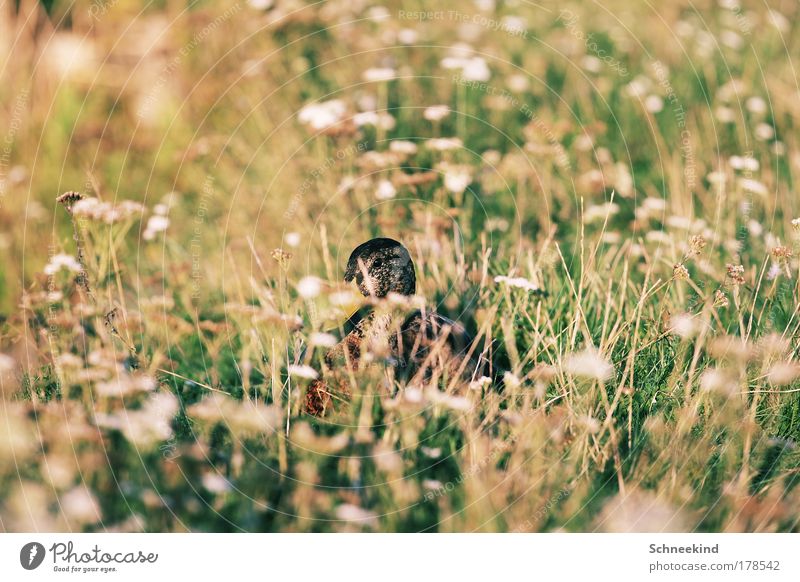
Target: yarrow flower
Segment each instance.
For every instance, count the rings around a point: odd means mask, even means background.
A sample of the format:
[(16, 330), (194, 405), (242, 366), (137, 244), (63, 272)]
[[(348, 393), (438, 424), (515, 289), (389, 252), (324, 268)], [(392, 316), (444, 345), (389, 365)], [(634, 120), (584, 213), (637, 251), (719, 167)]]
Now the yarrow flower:
[(736, 285), (741, 285), (745, 283), (745, 280), (743, 276), (744, 272), (744, 268), (742, 265), (738, 265), (726, 264), (726, 273), (728, 278)]
[(462, 168), (450, 168), (445, 171), (444, 178), (444, 184), (446, 189), (451, 192), (456, 194), (460, 194), (464, 192), (472, 181), (472, 177), (466, 169)]
[(463, 143), (461, 139), (457, 138), (433, 138), (426, 141), (425, 144), (427, 148), (437, 151), (446, 151), (456, 149), (463, 147)]
[(565, 363), (565, 370), (574, 376), (592, 379), (599, 381), (604, 382), (612, 378), (614, 373), (614, 366), (609, 362), (594, 348), (588, 348), (585, 350), (568, 356)]
[(450, 112), (450, 108), (446, 105), (435, 105), (426, 108), (423, 113), (423, 117), (427, 120), (436, 122), (441, 120), (448, 116)]
[(750, 156), (739, 156), (735, 155), (730, 157), (728, 161), (732, 169), (736, 170), (753, 172), (758, 171), (760, 166), (758, 160)]
[(72, 205), (71, 210), (72, 216), (83, 217), (92, 220), (102, 221), (107, 224), (111, 224), (129, 219), (141, 214), (145, 211), (143, 204), (128, 200), (122, 201), (117, 204), (102, 201), (93, 197), (89, 198), (83, 198), (77, 201)]
[(387, 67), (380, 68), (373, 68), (367, 69), (363, 74), (364, 81), (377, 82), (388, 81), (395, 78), (398, 75), (394, 69)]
[(693, 317), (686, 313), (680, 313), (671, 317), (669, 324), (669, 328), (670, 332), (676, 334), (682, 338), (687, 339), (695, 335), (698, 330), (698, 327)]
[(776, 260), (780, 262), (786, 261), (791, 258), (793, 254), (791, 250), (786, 246), (780, 245), (772, 248), (771, 253)]
[(696, 255), (700, 255), (702, 251), (707, 245), (706, 239), (701, 235), (695, 235), (690, 238), (689, 243), (689, 249), (691, 254)]
[(390, 180), (384, 179), (378, 183), (376, 191), (376, 197), (380, 200), (386, 200), (394, 198), (396, 195), (396, 189)]
[(720, 290), (716, 290), (714, 296), (713, 307), (729, 307), (729, 301), (727, 297), (724, 292)]
[(170, 221), (168, 217), (160, 215), (154, 215), (149, 218), (144, 232), (142, 236), (146, 240), (153, 240), (159, 232), (161, 233), (166, 231), (170, 223)]
[(65, 254), (55, 254), (44, 268), (44, 273), (49, 276), (54, 275), (61, 270), (65, 269), (71, 272), (78, 273), (82, 272), (82, 267), (75, 257)]
[(286, 268), (290, 259), (293, 257), (293, 254), (281, 248), (276, 248), (271, 252), (271, 256), (281, 267)]
[(319, 374), (315, 369), (310, 366), (306, 365), (289, 365), (287, 369), (289, 375), (301, 378), (310, 380), (314, 380), (318, 378)]
[(417, 145), (413, 142), (406, 140), (392, 140), (389, 145), (389, 149), (391, 152), (408, 155), (412, 155), (416, 153), (418, 149)]
[(332, 347), (336, 345), (337, 341), (336, 337), (332, 334), (320, 332), (313, 332), (309, 337), (309, 343), (312, 345), (324, 347)]
[(677, 280), (689, 280), (690, 276), (688, 271), (686, 267), (682, 263), (678, 263), (673, 266), (673, 278)]
[(511, 287), (521, 288), (532, 292), (536, 292), (541, 290), (539, 286), (525, 278), (521, 277), (512, 277), (499, 275), (494, 278), (494, 283), (501, 283)]
[(773, 385), (782, 386), (790, 385), (800, 377), (800, 365), (796, 362), (778, 362), (769, 369), (767, 376), (768, 381)]
[(483, 376), (475, 380), (470, 382), (469, 387), (472, 390), (480, 390), (484, 387), (491, 384), (492, 381), (490, 377)]
[(749, 178), (740, 179), (739, 184), (743, 190), (756, 194), (763, 196), (767, 196), (769, 193), (768, 187), (761, 182), (757, 180)]
[(309, 104), (302, 108), (298, 114), (298, 120), (302, 123), (309, 125), (315, 130), (322, 130), (330, 127), (341, 121), (345, 113), (346, 109), (345, 103), (337, 98), (332, 100)]
[(285, 234), (284, 239), (287, 245), (291, 247), (298, 247), (301, 241), (301, 237), (299, 233), (295, 232), (289, 232)]
[(297, 288), (298, 294), (305, 299), (312, 299), (318, 296), (322, 289), (322, 282), (318, 277), (310, 276), (303, 277), (298, 283)]

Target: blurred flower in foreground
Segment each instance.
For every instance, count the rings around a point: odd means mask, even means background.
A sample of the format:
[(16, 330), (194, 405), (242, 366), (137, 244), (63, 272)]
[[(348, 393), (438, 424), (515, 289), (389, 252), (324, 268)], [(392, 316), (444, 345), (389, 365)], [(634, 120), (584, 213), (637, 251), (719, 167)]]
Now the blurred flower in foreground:
[(688, 270), (682, 263), (678, 263), (673, 266), (673, 277), (677, 280), (689, 280), (690, 276)]
[(391, 152), (408, 155), (412, 155), (416, 153), (418, 149), (417, 145), (414, 142), (406, 140), (394, 140), (390, 142), (389, 149)]
[(363, 72), (363, 80), (370, 82), (375, 82), (388, 81), (393, 79), (398, 75), (394, 69), (386, 67), (380, 68), (370, 68)]
[(592, 379), (603, 382), (611, 379), (614, 374), (614, 366), (609, 362), (594, 348), (588, 348), (581, 352), (570, 354), (566, 359), (564, 368), (567, 372), (575, 376)]
[(669, 325), (669, 331), (683, 338), (687, 339), (697, 334), (698, 327), (694, 319), (691, 315), (684, 313), (680, 313), (671, 317)]
[(336, 337), (332, 334), (319, 332), (314, 332), (309, 337), (309, 342), (311, 345), (325, 347), (332, 347), (336, 345), (337, 341)]
[(384, 179), (379, 182), (376, 191), (376, 197), (380, 200), (388, 200), (394, 198), (396, 195), (396, 189), (391, 181)]
[(445, 170), (444, 179), (445, 188), (449, 191), (456, 194), (460, 194), (464, 192), (472, 181), (472, 177), (465, 167), (450, 167)]
[(240, 436), (263, 434), (269, 434), (279, 429), (281, 421), (281, 413), (278, 407), (250, 401), (239, 401), (228, 395), (215, 392), (189, 408), (188, 416), (212, 425), (220, 423), (227, 427), (232, 433)]
[(287, 369), (289, 375), (305, 379), (314, 380), (319, 376), (318, 372), (310, 366), (306, 365), (289, 365)]
[(86, 524), (100, 521), (101, 517), (99, 504), (92, 493), (84, 486), (78, 486), (63, 495), (59, 500), (61, 509), (64, 515), (71, 523), (80, 524)]
[(153, 215), (148, 220), (143, 236), (144, 240), (153, 240), (159, 232), (161, 233), (166, 231), (170, 223), (170, 221), (168, 217), (160, 215)]
[(674, 507), (653, 493), (640, 490), (633, 490), (626, 493), (619, 493), (605, 504), (599, 518), (598, 529), (605, 532), (620, 533), (651, 532), (682, 532), (689, 531), (691, 527), (689, 520), (680, 508)]
[(439, 121), (443, 119), (448, 116), (450, 112), (450, 108), (446, 105), (435, 105), (426, 108), (423, 113), (423, 117), (427, 120), (432, 121)]
[(708, 368), (700, 377), (699, 386), (702, 391), (714, 393), (730, 397), (735, 395), (738, 390), (736, 379), (729, 370), (721, 368)]
[(368, 511), (360, 507), (350, 504), (341, 504), (336, 511), (336, 517), (340, 520), (344, 521), (372, 527), (376, 527), (378, 523), (376, 514)]
[(82, 268), (76, 258), (70, 255), (62, 254), (58, 254), (51, 257), (44, 269), (44, 273), (49, 276), (54, 275), (62, 269), (65, 269), (71, 272), (77, 273), (81, 272)]
[(90, 197), (79, 200), (74, 203), (71, 208), (71, 212), (75, 216), (103, 222), (107, 224), (112, 224), (133, 218), (144, 213), (144, 206), (140, 203), (128, 200), (124, 200), (116, 204), (108, 202), (101, 201), (97, 198)]
[(772, 385), (783, 386), (790, 385), (800, 377), (800, 364), (796, 362), (779, 362), (772, 366), (767, 373), (768, 380)]
[(327, 101), (309, 104), (302, 108), (298, 114), (298, 118), (301, 123), (309, 125), (315, 130), (321, 130), (332, 126), (341, 121), (346, 111), (346, 107), (343, 101), (336, 99)]
[(463, 147), (463, 143), (461, 139), (457, 138), (432, 138), (425, 142), (426, 147), (433, 150), (440, 151), (446, 151)]
[(305, 299), (312, 299), (318, 296), (322, 289), (322, 282), (318, 277), (312, 276), (305, 276), (297, 283), (297, 291), (300, 296)]
[(150, 448), (159, 442), (167, 441), (172, 435), (172, 420), (180, 407), (174, 394), (167, 392), (161, 392), (151, 396), (140, 409), (126, 409), (112, 414), (100, 413), (95, 414), (95, 422), (98, 427), (119, 430), (137, 447)]
[(109, 381), (97, 383), (95, 387), (98, 395), (108, 397), (118, 397), (129, 396), (141, 392), (152, 392), (157, 386), (157, 382), (151, 376), (140, 375), (132, 376), (125, 374), (121, 374)]
[(494, 282), (506, 285), (512, 287), (521, 288), (533, 292), (540, 291), (541, 289), (538, 285), (522, 277), (512, 277), (500, 275), (494, 278)]

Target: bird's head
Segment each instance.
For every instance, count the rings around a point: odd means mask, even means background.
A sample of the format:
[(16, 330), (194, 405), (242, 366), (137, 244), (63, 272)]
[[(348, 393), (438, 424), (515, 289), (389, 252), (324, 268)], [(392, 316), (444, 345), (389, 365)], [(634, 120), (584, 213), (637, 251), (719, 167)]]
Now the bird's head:
[(345, 282), (355, 282), (363, 296), (384, 297), (393, 292), (404, 295), (413, 295), (416, 287), (416, 278), (413, 262), (408, 251), (401, 243), (389, 238), (375, 238), (360, 245), (351, 253), (344, 276)]

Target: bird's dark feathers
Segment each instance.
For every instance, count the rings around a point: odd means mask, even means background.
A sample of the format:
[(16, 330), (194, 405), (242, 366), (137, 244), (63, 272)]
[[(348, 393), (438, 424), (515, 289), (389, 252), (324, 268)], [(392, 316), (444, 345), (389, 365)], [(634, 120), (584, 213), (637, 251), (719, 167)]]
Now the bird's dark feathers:
[[(306, 410), (313, 415), (323, 415), (337, 395), (342, 400), (349, 400), (349, 388), (341, 377), (337, 378), (335, 370), (346, 365), (357, 371), (362, 365), (362, 348), (381, 336), (388, 343), (391, 353), (384, 361), (394, 367), (397, 380), (413, 381), (436, 377), (444, 373), (458, 375), (467, 380), (472, 380), (486, 373), (490, 366), (462, 325), (433, 311), (419, 310), (394, 323), (376, 310), (373, 304), (362, 307), (345, 325), (345, 337), (325, 355), (326, 365), (333, 372), (330, 380), (317, 379), (309, 387), (306, 397)], [(415, 294), (416, 280), (413, 262), (407, 249), (400, 242), (387, 238), (376, 238), (357, 246), (349, 258), (344, 278), (346, 282), (354, 281), (365, 297), (382, 298), (392, 293), (408, 296)]]
[(406, 248), (400, 242), (387, 238), (376, 238), (360, 245), (351, 253), (344, 276), (345, 282), (355, 281), (364, 296), (384, 297), (390, 293), (397, 293), (403, 295), (413, 295), (416, 288), (416, 279), (413, 262)]

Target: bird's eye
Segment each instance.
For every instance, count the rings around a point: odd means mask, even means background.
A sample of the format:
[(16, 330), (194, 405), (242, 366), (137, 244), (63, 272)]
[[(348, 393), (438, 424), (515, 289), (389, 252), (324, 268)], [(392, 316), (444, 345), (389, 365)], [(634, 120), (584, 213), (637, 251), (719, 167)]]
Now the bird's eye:
[(375, 268), (379, 268), (381, 267), (383, 263), (382, 259), (375, 259), (372, 264), (373, 267)]

